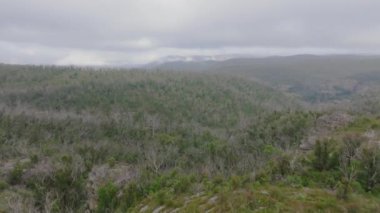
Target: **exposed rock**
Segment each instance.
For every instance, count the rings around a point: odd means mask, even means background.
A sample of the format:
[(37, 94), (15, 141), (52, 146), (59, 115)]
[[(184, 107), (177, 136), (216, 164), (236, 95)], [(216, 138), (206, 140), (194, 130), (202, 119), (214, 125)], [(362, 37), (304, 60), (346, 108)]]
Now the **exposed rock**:
[(149, 206), (147, 205), (143, 207), (142, 207), (139, 212), (142, 212), (140, 213), (146, 212), (149, 208)]
[(160, 210), (162, 210), (166, 207), (162, 206), (159, 206), (159, 207), (155, 209), (152, 213), (158, 213), (162, 211)]
[(214, 211), (215, 209), (215, 207), (214, 207), (206, 211), (204, 212), (206, 213), (210, 213)]
[(172, 213), (177, 213), (182, 209), (179, 208), (177, 208), (171, 211), (169, 212)]
[(208, 201), (208, 204), (216, 204), (216, 202), (218, 198), (217, 196), (215, 196), (211, 197)]

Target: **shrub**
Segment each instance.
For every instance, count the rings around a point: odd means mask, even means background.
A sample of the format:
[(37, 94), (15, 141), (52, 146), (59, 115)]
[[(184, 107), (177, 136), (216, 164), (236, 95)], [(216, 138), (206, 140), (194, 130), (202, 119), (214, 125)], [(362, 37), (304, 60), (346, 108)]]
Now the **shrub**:
[(78, 166), (78, 160), (72, 161), (71, 160), (67, 161), (62, 159), (63, 163), (58, 165), (56, 169), (50, 175), (43, 178), (36, 178), (28, 179), (27, 185), (28, 189), (32, 190), (34, 194), (35, 205), (41, 211), (46, 207), (45, 205), (47, 200), (53, 201), (54, 206), (53, 204), (52, 208), (56, 210), (51, 212), (73, 212), (80, 211), (84, 206), (86, 197), (85, 184), (85, 175)]
[(188, 191), (191, 185), (192, 179), (191, 181), (191, 177), (185, 176), (180, 176), (174, 180), (173, 187), (175, 193), (183, 193)]
[(129, 184), (128, 185), (124, 190), (123, 195), (122, 209), (125, 211), (134, 206), (138, 201), (144, 197), (144, 191), (142, 187), (133, 182)]
[(164, 205), (169, 199), (168, 191), (167, 193), (165, 190), (160, 190), (162, 191), (157, 192), (154, 197), (156, 202), (160, 205)]
[(313, 170), (314, 171), (309, 171), (305, 172), (302, 176), (305, 182), (304, 183), (308, 182), (308, 185), (313, 184), (313, 186), (326, 188), (334, 188), (341, 177), (341, 175), (339, 171), (323, 171), (321, 172)]
[(290, 175), (288, 176), (287, 176), (284, 182), (287, 185), (289, 185), (293, 187), (302, 187), (304, 184), (304, 180), (299, 176), (294, 175)]
[(35, 164), (38, 163), (39, 159), (38, 155), (34, 154), (30, 156), (31, 163)]
[(324, 142), (318, 141), (317, 140), (314, 150), (314, 158), (315, 156), (313, 163), (314, 168), (320, 171), (326, 170), (328, 165), (329, 159), (329, 153), (327, 141), (322, 141)]
[(336, 195), (338, 199), (346, 200), (348, 199), (351, 192), (352, 192), (352, 188), (350, 184), (346, 181), (342, 181), (338, 183)]
[(352, 189), (352, 191), (353, 191), (357, 193), (364, 193), (365, 191), (362, 187), (360, 183), (357, 181), (353, 181), (351, 185)]
[(114, 212), (118, 202), (117, 201), (117, 196), (118, 188), (111, 182), (109, 182), (109, 183), (99, 188), (98, 193), (98, 201), (97, 212), (101, 213), (110, 212)]
[(16, 164), (10, 173), (8, 178), (8, 182), (12, 185), (15, 185), (20, 183), (22, 179), (23, 172), (23, 168), (21, 164), (20, 163), (16, 163)]
[(280, 177), (283, 177), (291, 173), (291, 169), (289, 156), (288, 156), (284, 154), (284, 155), (279, 156), (276, 160), (276, 164), (274, 170), (275, 168), (275, 173), (274, 175), (278, 174), (282, 176)]
[(85, 198), (85, 182), (83, 177), (79, 174), (74, 175), (73, 171), (71, 167), (67, 166), (66, 168), (60, 169), (56, 171), (54, 176), (50, 183), (50, 187), (55, 189), (59, 195), (59, 204), (61, 208), (77, 209), (82, 205)]
[(8, 188), (8, 185), (5, 181), (1, 181), (0, 179), (0, 192)]
[(230, 187), (235, 190), (238, 189), (238, 188), (243, 186), (244, 182), (244, 178), (239, 176), (233, 175), (230, 179), (229, 184), (230, 182)]
[(113, 157), (109, 157), (111, 158), (108, 158), (107, 162), (108, 164), (111, 168), (115, 166), (116, 162), (116, 159)]

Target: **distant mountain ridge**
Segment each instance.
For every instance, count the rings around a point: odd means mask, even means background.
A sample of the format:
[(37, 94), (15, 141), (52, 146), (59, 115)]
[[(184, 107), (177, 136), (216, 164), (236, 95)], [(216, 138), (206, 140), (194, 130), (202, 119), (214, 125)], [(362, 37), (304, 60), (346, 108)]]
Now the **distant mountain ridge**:
[(185, 62), (211, 62), (215, 61), (218, 62), (225, 61), (231, 59), (238, 58), (249, 57), (248, 55), (238, 54), (227, 54), (225, 55), (192, 55), (188, 56), (176, 55), (171, 55), (164, 57), (161, 58), (153, 62), (144, 65), (144, 67), (149, 68), (155, 68), (156, 66), (160, 66), (168, 63)]
[(378, 79), (377, 75), (380, 73), (380, 55), (296, 55), (292, 56), (275, 56), (259, 58), (246, 57), (242, 58), (232, 58), (220, 61), (213, 60), (197, 61), (189, 61), (179, 60), (158, 64), (150, 68), (160, 70), (185, 71), (205, 72), (218, 73), (225, 73), (237, 75), (241, 75), (246, 78), (257, 80), (283, 90), (300, 95), (305, 100), (313, 102), (321, 102), (350, 97), (353, 94), (361, 90), (366, 89), (369, 83), (374, 84), (374, 79)]

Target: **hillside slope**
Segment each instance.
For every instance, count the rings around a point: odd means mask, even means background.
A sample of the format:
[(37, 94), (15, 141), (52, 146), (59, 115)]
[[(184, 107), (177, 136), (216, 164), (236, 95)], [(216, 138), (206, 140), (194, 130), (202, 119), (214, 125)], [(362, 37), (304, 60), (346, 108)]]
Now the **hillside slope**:
[[(380, 175), (379, 119), (374, 116), (378, 112), (375, 104), (367, 110), (366, 106), (355, 112), (314, 111), (301, 107), (296, 99), (272, 88), (242, 77), (223, 73), (203, 73), (162, 71), (152, 72), (137, 70), (0, 65), (0, 212), (183, 212), (194, 212), (309, 211), (350, 211), (373, 212), (379, 210), (378, 199), (380, 192)], [(300, 150), (300, 145), (306, 141), (311, 142), (307, 149)]]
[[(0, 203), (0, 208), (5, 211), (17, 211), (13, 208), (30, 208), (38, 210), (55, 208), (64, 211), (94, 209), (97, 205), (98, 188), (109, 182), (117, 183), (117, 187), (122, 187), (132, 179), (152, 181), (162, 174), (174, 170), (186, 173), (228, 174), (259, 166), (258, 157), (263, 156), (247, 138), (247, 128), (272, 116), (284, 119), (277, 126), (294, 119), (301, 120), (288, 128), (294, 128), (298, 144), (303, 133), (300, 129), (312, 116), (304, 117), (302, 113), (286, 114), (299, 108), (296, 102), (282, 93), (248, 80), (227, 75), (203, 74), (168, 72), (147, 72), (139, 70), (123, 70), (58, 67), (0, 65)], [(294, 142), (292, 136), (283, 141), (271, 141), (280, 146), (289, 146)], [(272, 130), (273, 134), (282, 134), (284, 130), (281, 128)], [(245, 140), (246, 146), (239, 146), (241, 140)], [(270, 138), (263, 138), (262, 147)], [(256, 129), (255, 135), (260, 134), (261, 129)]]
[(69, 113), (106, 114), (112, 113), (127, 114), (147, 113), (158, 117), (165, 122), (169, 120), (192, 122), (196, 122), (202, 125), (212, 126), (236, 124), (240, 116), (250, 116), (263, 111), (283, 110), (296, 107), (296, 101), (289, 98), (279, 92), (251, 81), (227, 75), (163, 72), (128, 71), (124, 70), (79, 70), (67, 68), (60, 68), (18, 67), (3, 65), (0, 68), (1, 85), (0, 104), (9, 108), (26, 107), (37, 110), (64, 111)]
[(241, 58), (231, 59), (224, 61), (181, 62), (181, 61), (165, 63), (155, 67), (155, 69), (166, 70), (176, 70), (204, 72), (232, 73), (238, 75), (242, 75), (268, 84), (285, 91), (297, 94), (306, 101), (314, 103), (331, 101), (350, 98), (355, 94), (368, 88), (368, 84), (372, 83), (378, 79), (377, 75), (380, 73), (380, 56), (334, 55), (321, 56), (311, 55), (295, 55), (297, 56), (254, 58)]

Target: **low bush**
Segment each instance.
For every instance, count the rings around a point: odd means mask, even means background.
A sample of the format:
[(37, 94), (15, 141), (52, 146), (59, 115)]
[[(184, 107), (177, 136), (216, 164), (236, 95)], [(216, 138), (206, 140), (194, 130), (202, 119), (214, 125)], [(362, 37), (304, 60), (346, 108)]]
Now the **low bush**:
[(109, 213), (114, 212), (117, 206), (118, 202), (117, 193), (118, 193), (118, 189), (116, 185), (111, 182), (110, 182), (105, 185), (99, 188), (98, 193), (98, 201), (97, 212), (100, 213)]
[(17, 163), (16, 163), (14, 167), (11, 171), (8, 177), (8, 183), (12, 185), (15, 185), (20, 183), (22, 179), (22, 177), (24, 170), (23, 166), (19, 162)]

